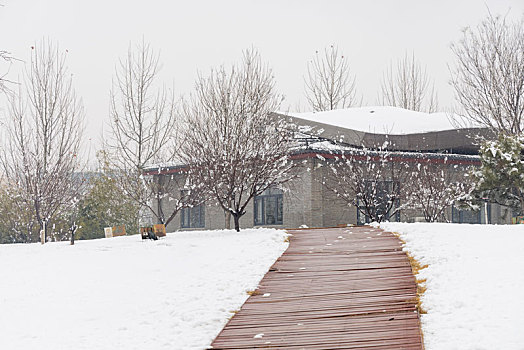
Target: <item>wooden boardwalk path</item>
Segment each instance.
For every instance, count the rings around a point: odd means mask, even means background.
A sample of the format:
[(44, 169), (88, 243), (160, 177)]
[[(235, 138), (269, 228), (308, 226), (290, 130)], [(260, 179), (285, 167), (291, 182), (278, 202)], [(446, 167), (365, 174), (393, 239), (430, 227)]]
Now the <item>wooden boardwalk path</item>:
[(219, 334), (212, 344), (212, 349), (375, 349), (423, 349), (418, 313), (416, 309), (416, 285), (407, 256), (401, 249), (401, 242), (393, 235), (371, 227), (348, 227), (289, 231), (293, 236), (289, 247), (260, 282), (258, 290), (245, 303)]

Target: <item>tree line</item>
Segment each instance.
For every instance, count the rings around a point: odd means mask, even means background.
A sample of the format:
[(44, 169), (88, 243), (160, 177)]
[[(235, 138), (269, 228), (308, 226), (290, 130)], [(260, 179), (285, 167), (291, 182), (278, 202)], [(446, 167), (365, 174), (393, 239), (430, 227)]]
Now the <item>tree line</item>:
[[(491, 137), (475, 140), (480, 147), (480, 167), (472, 167), (461, 174), (454, 171), (442, 172), (443, 166), (436, 166), (426, 162), (416, 162), (416, 168), (402, 161), (395, 162), (385, 149), (378, 158), (369, 154), (357, 157), (353, 154), (339, 156), (329, 167), (328, 175), (331, 185), (327, 185), (332, 191), (375, 221), (386, 220), (401, 209), (416, 209), (422, 212), (426, 221), (445, 220), (445, 210), (454, 204), (466, 209), (479, 210), (481, 205), (486, 202), (498, 204), (510, 209), (513, 215), (524, 215), (524, 119), (524, 17), (518, 21), (510, 22), (505, 17), (489, 15), (476, 26), (463, 29), (462, 38), (450, 46), (455, 58), (454, 65), (450, 66), (450, 81), (458, 107), (454, 114), (450, 116), (458, 127), (484, 127), (491, 131)], [(385, 73), (382, 85), (382, 99), (385, 104), (419, 111), (434, 112), (438, 106), (436, 94), (425, 71), (413, 56), (408, 55)], [(336, 52), (335, 47), (325, 53), (326, 58)], [(328, 102), (317, 110), (331, 110)], [(345, 104), (345, 99), (330, 98), (329, 100)], [(328, 64), (341, 70), (345, 65)], [(389, 181), (390, 187), (384, 188), (383, 181)], [(333, 78), (331, 86), (337, 86), (337, 80)], [(354, 77), (350, 86), (354, 90)], [(403, 204), (395, 206), (401, 199)], [(335, 72), (332, 76), (336, 77), (340, 74)], [(381, 196), (381, 204), (376, 201)], [(312, 83), (306, 87), (311, 90)], [(319, 94), (312, 94), (313, 99)]]
[[(276, 90), (273, 72), (255, 49), (245, 50), (239, 63), (212, 69), (207, 75), (198, 75), (193, 93), (183, 100), (176, 100), (173, 92), (158, 81), (160, 68), (159, 54), (144, 42), (129, 47), (128, 53), (117, 65), (110, 93), (110, 131), (99, 154), (99, 172), (87, 172), (81, 148), (85, 112), (81, 100), (76, 94), (66, 64), (67, 53), (51, 42), (44, 41), (32, 47), (31, 59), (26, 68), (23, 82), (15, 89), (8, 89), (7, 134), (1, 154), (0, 209), (0, 230), (3, 242), (30, 242), (38, 240), (39, 231), (43, 231), (48, 240), (78, 236), (90, 239), (102, 234), (100, 225), (128, 224), (129, 231), (137, 232), (139, 216), (149, 213), (155, 222), (167, 224), (184, 208), (190, 208), (205, 201), (214, 201), (233, 219), (235, 229), (239, 230), (239, 221), (251, 200), (272, 186), (283, 187), (297, 176), (297, 164), (290, 159), (294, 130), (285, 120), (276, 118), (272, 113), (280, 108), (283, 98)], [(464, 121), (487, 127), (501, 137), (521, 137), (524, 106), (524, 41), (522, 21), (510, 24), (505, 18), (490, 15), (475, 28), (466, 28), (460, 40), (451, 46), (457, 62), (450, 70), (451, 80)], [(336, 46), (330, 46), (311, 60), (304, 80), (307, 100), (315, 111), (347, 107), (357, 104), (356, 83), (346, 57), (340, 54)], [(407, 55), (386, 71), (381, 90), (383, 103), (413, 110), (436, 111), (437, 97), (426, 71), (412, 55)], [(472, 172), (475, 185), (468, 195), (469, 204), (484, 198), (495, 191), (499, 203), (502, 197), (522, 199), (519, 183), (505, 180), (506, 190), (501, 192), (486, 177), (484, 155), (496, 155), (488, 141), (484, 141), (481, 171)], [(183, 176), (150, 176), (167, 164), (184, 165)], [(352, 168), (352, 157), (337, 162), (337, 174)], [(430, 207), (425, 215), (431, 222), (442, 215)], [(435, 178), (429, 167), (418, 173), (418, 177)], [(170, 212), (164, 212), (162, 201), (170, 202)], [(444, 199), (425, 197), (425, 202), (448, 201)], [(371, 169), (367, 177), (372, 179), (378, 172)], [(363, 192), (353, 187), (352, 196)], [(451, 189), (451, 197), (457, 197), (457, 190)], [(184, 189), (173, 194), (171, 188)], [(507, 157), (508, 152), (500, 152), (501, 157)], [(5, 78), (1, 86), (6, 91)]]

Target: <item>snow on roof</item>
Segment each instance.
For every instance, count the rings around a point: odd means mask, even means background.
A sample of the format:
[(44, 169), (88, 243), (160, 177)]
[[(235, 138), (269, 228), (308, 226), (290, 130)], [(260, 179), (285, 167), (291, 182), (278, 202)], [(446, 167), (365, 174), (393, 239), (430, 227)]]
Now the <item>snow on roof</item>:
[(381, 134), (392, 134), (397, 135), (456, 129), (449, 119), (449, 114), (445, 113), (431, 113), (417, 112), (396, 107), (382, 106), (368, 107), (351, 108), (321, 112), (295, 113), (286, 113), (287, 115), (311, 121), (359, 131)]
[[(348, 146), (340, 144), (335, 144), (329, 141), (320, 141), (316, 142), (313, 142), (308, 145), (297, 148), (297, 151), (324, 152), (331, 153), (360, 154), (373, 155), (377, 155), (385, 151), (381, 150), (357, 148), (352, 146)], [(459, 159), (466, 161), (480, 162), (480, 155), (474, 155), (450, 153), (445, 153), (423, 152), (387, 150), (388, 155), (409, 158), (421, 158), (426, 159), (437, 158), (455, 160)]]

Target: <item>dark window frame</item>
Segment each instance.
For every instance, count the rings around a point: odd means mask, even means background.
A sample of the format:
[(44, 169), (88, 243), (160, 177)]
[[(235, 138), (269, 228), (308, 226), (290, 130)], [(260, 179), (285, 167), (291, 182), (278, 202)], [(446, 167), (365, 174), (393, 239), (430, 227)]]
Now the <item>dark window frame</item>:
[(205, 205), (202, 204), (200, 205), (188, 208), (183, 208), (181, 211), (181, 228), (205, 228)]
[[(399, 181), (387, 180), (380, 180), (376, 187), (384, 187), (383, 191), (381, 192), (385, 193), (394, 191), (397, 192), (397, 197), (400, 190), (400, 185)], [(385, 213), (386, 217), (384, 221), (400, 222), (401, 210), (395, 210), (400, 207), (400, 199), (396, 198), (394, 201), (394, 206), (389, 210), (394, 212), (393, 214)], [(363, 214), (361, 210), (360, 200), (357, 199), (357, 204), (356, 208), (357, 214), (357, 224), (359, 225), (369, 223), (371, 222), (370, 217), (367, 213)], [(365, 180), (366, 186), (368, 186), (372, 182), (376, 180)], [(393, 188), (384, 188), (389, 186), (393, 186)], [(394, 190), (396, 185), (396, 191)]]
[[(283, 193), (281, 190), (273, 189), (268, 189), (261, 195), (254, 197), (254, 226), (281, 225), (283, 224)], [(267, 220), (272, 217), (274, 220)], [(273, 213), (268, 213), (268, 209)], [(260, 218), (258, 214), (261, 210)]]
[(482, 222), (485, 214), (484, 210), (484, 201), (480, 210), (476, 211), (458, 208), (453, 204), (451, 213), (452, 215), (451, 222), (454, 223), (479, 224), (491, 224), (491, 218), (492, 208), (491, 203), (487, 202), (487, 211), (488, 223)]

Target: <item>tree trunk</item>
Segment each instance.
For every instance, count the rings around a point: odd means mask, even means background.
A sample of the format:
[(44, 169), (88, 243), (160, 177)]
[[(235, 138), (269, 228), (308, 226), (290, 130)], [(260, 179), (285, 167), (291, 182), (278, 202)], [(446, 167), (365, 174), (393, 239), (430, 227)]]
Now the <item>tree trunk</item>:
[[(138, 209), (137, 213), (136, 211), (135, 225), (136, 233), (140, 233), (140, 229), (141, 225), (140, 220), (140, 209)], [(149, 224), (148, 222), (147, 224)]]
[(239, 222), (240, 216), (239, 214), (232, 214), (234, 219), (234, 226), (236, 231), (239, 232), (240, 230)]
[[(167, 226), (164, 211), (163, 213), (162, 198), (160, 191), (157, 191), (157, 211), (158, 215), (157, 217), (157, 221), (159, 224), (163, 224)], [(162, 178), (163, 177), (159, 176), (158, 183), (158, 184), (159, 189), (162, 185)]]
[(174, 211), (173, 211), (170, 217), (166, 220), (164, 224), (167, 230), (167, 227), (170, 223), (176, 216), (180, 210), (176, 210)]
[(44, 242), (46, 243), (48, 240), (48, 229), (47, 220), (43, 219), (41, 222), (40, 227), (40, 231), (43, 231), (44, 233)]
[(225, 211), (225, 228), (227, 229), (231, 229), (231, 213), (229, 211)]
[(70, 229), (71, 235), (70, 245), (74, 245), (75, 239), (75, 235), (78, 228), (79, 227), (75, 224), (77, 223), (73, 223), (73, 224)]

